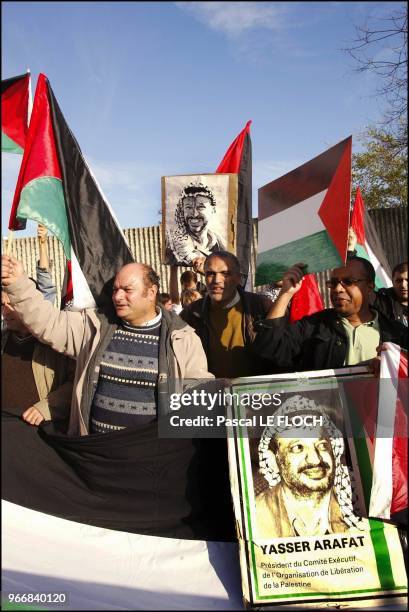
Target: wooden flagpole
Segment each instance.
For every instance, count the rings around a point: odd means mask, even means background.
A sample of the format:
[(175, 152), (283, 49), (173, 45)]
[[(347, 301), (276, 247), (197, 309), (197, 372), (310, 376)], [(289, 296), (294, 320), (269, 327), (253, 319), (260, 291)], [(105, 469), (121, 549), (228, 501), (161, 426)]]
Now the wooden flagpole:
[(11, 249), (13, 238), (14, 232), (13, 230), (9, 230), (9, 233), (7, 241), (7, 246), (6, 253), (9, 257), (11, 254)]

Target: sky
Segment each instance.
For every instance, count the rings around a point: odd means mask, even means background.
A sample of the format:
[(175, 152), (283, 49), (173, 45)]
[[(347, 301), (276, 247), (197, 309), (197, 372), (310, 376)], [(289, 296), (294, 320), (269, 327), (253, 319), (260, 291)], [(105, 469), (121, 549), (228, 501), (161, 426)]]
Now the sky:
[[(376, 96), (377, 76), (355, 72), (356, 62), (343, 50), (353, 44), (357, 26), (378, 21), (403, 4), (396, 2), (3, 2), (2, 7), (2, 80), (31, 70), (33, 95), (39, 72), (47, 76), (63, 113), (122, 228), (150, 226), (160, 223), (161, 176), (214, 172), (232, 141), (251, 118), (253, 165), (253, 217), (257, 216), (257, 189), (312, 158), (352, 134), (354, 153), (360, 150), (359, 136), (366, 126), (380, 119), (384, 101)], [(7, 235), (7, 224), (22, 156), (2, 152), (2, 236)], [(36, 234), (36, 225), (29, 220), (26, 230), (18, 233), (19, 237)], [(388, 49), (376, 51), (386, 57)]]

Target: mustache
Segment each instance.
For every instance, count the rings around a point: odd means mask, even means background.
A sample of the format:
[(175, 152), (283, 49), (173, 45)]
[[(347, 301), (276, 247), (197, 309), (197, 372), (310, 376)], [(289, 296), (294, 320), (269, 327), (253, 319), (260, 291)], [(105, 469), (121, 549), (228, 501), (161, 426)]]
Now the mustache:
[(298, 473), (301, 473), (306, 471), (310, 469), (315, 469), (320, 468), (324, 470), (329, 470), (331, 469), (329, 464), (325, 461), (321, 461), (317, 464), (308, 464), (298, 469)]

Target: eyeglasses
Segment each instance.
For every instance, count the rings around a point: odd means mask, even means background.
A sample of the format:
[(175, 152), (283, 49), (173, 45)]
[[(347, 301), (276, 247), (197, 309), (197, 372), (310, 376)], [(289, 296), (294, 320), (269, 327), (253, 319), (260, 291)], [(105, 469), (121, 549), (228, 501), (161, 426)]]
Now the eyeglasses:
[(333, 277), (328, 280), (325, 282), (327, 288), (334, 288), (339, 284), (341, 284), (344, 288), (356, 285), (359, 282), (363, 281), (367, 281), (367, 278), (355, 278), (351, 277), (341, 278)]

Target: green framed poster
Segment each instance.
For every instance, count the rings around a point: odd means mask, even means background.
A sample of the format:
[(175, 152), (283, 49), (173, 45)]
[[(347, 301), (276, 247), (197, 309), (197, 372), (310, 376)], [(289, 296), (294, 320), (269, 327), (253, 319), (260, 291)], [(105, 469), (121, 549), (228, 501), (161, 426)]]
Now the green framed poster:
[[(302, 378), (296, 375), (261, 377), (233, 381), (231, 391), (234, 398), (229, 415), (238, 425), (229, 432), (228, 442), (230, 475), (237, 531), (239, 539), (243, 595), (246, 606), (332, 601), (361, 600), (404, 596), (407, 592), (407, 579), (400, 535), (397, 527), (378, 519), (368, 519), (362, 472), (369, 466), (362, 448), (366, 441), (357, 439), (356, 425), (351, 418), (351, 410), (356, 409), (347, 400), (346, 383), (360, 386), (371, 377), (350, 368), (338, 371), (303, 373)], [(256, 404), (249, 402), (248, 397), (258, 399)], [(259, 408), (263, 396), (265, 406)], [(257, 405), (257, 420), (253, 415)]]

